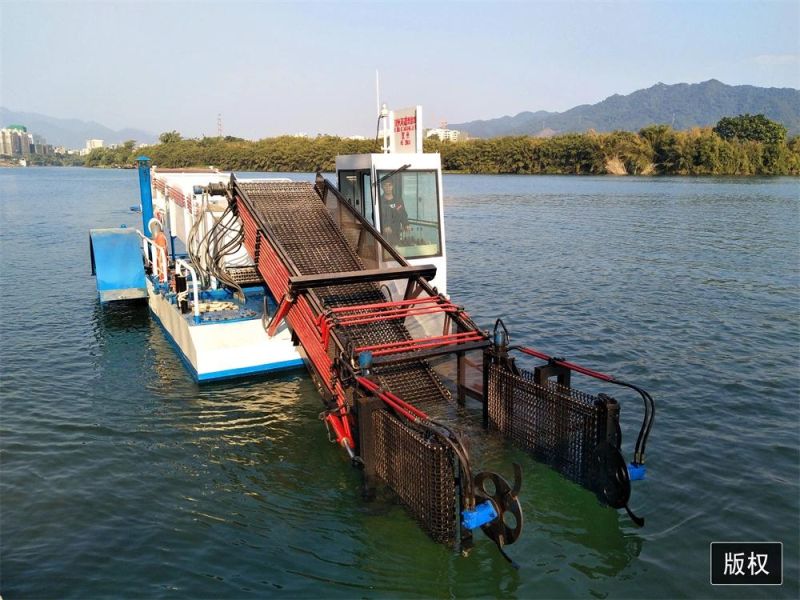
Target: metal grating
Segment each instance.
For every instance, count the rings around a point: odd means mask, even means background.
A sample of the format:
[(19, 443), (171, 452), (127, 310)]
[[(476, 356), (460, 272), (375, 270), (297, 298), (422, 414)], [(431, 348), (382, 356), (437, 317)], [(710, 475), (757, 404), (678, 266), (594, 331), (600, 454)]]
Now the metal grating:
[(252, 202), (254, 211), (266, 222), (301, 274), (312, 274), (358, 270), (363, 268), (356, 254), (348, 244), (317, 194), (312, 183), (302, 182), (243, 182), (239, 185)]
[(550, 381), (545, 386), (535, 383), (531, 372), (524, 371), (516, 374), (499, 365), (491, 365), (489, 372), (488, 406), (490, 426), (533, 454), (535, 458), (550, 465), (570, 479), (587, 487), (591, 486), (591, 470), (597, 446), (605, 437), (605, 412), (602, 403), (595, 397)]
[[(413, 516), (437, 543), (453, 544), (457, 541), (456, 481), (453, 450), (430, 434), (400, 419), (384, 409), (375, 410), (371, 419), (375, 442), (374, 460), (376, 473), (398, 496)], [(277, 243), (288, 260), (286, 266), (290, 274), (304, 275), (362, 270), (364, 265), (320, 199), (311, 183), (243, 182), (239, 185), (246, 196), (246, 205), (256, 219), (268, 227), (273, 242)], [(426, 361), (420, 360), (393, 365), (376, 366), (373, 372), (381, 386), (423, 410), (449, 403), (451, 395)], [(314, 293), (325, 308), (333, 308), (383, 302), (387, 299), (376, 283), (360, 283), (315, 288)], [(413, 339), (402, 318), (346, 328), (346, 339), (356, 347), (402, 341)]]
[(259, 285), (264, 283), (263, 279), (255, 266), (248, 266), (246, 267), (229, 267), (225, 269), (227, 276), (238, 284), (243, 286), (250, 285)]
[[(241, 182), (240, 186), (251, 202), (253, 210), (265, 221), (300, 274), (304, 275), (362, 270), (364, 265), (318, 196), (313, 184), (305, 182)], [(439, 378), (425, 361), (414, 361), (406, 364), (375, 368), (374, 373), (383, 387), (425, 411), (427, 406), (451, 401), (451, 395)], [(387, 301), (377, 284), (371, 283), (324, 286), (315, 290), (321, 302), (330, 308), (382, 302)], [(412, 337), (404, 325), (404, 318), (348, 328), (347, 337), (358, 347), (407, 340)]]
[(373, 413), (373, 425), (375, 429), (375, 462), (377, 474), (389, 485), (405, 504), (411, 514), (436, 542), (452, 545), (457, 541), (457, 531), (454, 459), (452, 449), (418, 431), (385, 410), (378, 410)]

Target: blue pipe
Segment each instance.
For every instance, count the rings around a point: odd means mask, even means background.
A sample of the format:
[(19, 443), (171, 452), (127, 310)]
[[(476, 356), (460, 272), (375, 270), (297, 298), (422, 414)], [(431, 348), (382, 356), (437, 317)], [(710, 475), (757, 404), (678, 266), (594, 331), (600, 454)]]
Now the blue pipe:
[(150, 174), (150, 159), (143, 155), (137, 158), (139, 177), (141, 205), (142, 207), (142, 220), (143, 226), (142, 230), (145, 235), (151, 238), (151, 233), (148, 226), (150, 221), (153, 217), (153, 207)]

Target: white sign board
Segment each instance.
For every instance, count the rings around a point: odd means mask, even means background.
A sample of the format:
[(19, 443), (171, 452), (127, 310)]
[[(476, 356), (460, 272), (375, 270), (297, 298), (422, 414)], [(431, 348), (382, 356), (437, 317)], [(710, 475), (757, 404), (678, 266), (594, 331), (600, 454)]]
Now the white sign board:
[(423, 153), (422, 140), (422, 110), (420, 106), (396, 110), (391, 112), (390, 117), (391, 128), (390, 135), (390, 152), (395, 153)]

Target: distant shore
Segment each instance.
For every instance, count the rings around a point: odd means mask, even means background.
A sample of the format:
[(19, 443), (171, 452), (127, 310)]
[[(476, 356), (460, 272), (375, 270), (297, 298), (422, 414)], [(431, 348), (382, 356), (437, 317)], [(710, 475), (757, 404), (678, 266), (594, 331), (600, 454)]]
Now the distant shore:
[[(495, 175), (499, 176), (508, 175), (551, 176), (576, 177), (606, 177), (611, 178), (626, 177), (643, 178), (674, 177), (716, 177), (725, 178), (732, 177), (745, 179), (763, 177), (800, 177), (800, 173), (745, 174), (651, 173), (644, 174), (612, 173), (522, 173), (484, 172), (461, 170), (443, 169), (442, 174), (447, 175)], [(36, 168), (46, 167), (83, 168), (103, 170), (134, 170), (136, 165), (104, 166), (92, 166), (76, 164), (62, 165), (30, 165), (23, 167), (18, 164), (4, 164), (0, 161), (0, 168)], [(218, 168), (222, 171), (278, 173), (313, 173), (318, 171), (313, 169), (307, 170), (281, 170), (267, 169), (263, 170), (246, 168), (242, 169), (225, 169), (212, 165), (206, 165), (198, 163), (180, 168), (205, 168), (209, 167)], [(328, 171), (322, 168), (321, 173), (333, 173), (335, 169)]]
[[(439, 152), (443, 170), (447, 173), (645, 176), (653, 175), (760, 176), (800, 176), (800, 135), (786, 140), (785, 128), (775, 123), (766, 123), (774, 130), (756, 131), (762, 138), (746, 138), (750, 131), (730, 136), (718, 127), (676, 131), (665, 125), (655, 125), (644, 128), (637, 133), (622, 131), (607, 133), (572, 133), (545, 138), (522, 136), (449, 142), (431, 138), (425, 139), (424, 152)], [(135, 166), (136, 156), (147, 155), (156, 166), (167, 168), (214, 167), (227, 171), (292, 172), (334, 172), (336, 155), (380, 152), (378, 140), (356, 140), (330, 136), (306, 137), (284, 136), (253, 141), (227, 136), (185, 140), (176, 131), (161, 135), (161, 143), (137, 149), (133, 140), (114, 148), (96, 148), (80, 161), (66, 156), (64, 161), (77, 166), (109, 168), (129, 168)], [(47, 164), (57, 164), (57, 159), (48, 158)], [(752, 119), (756, 117), (743, 116), (732, 119)]]

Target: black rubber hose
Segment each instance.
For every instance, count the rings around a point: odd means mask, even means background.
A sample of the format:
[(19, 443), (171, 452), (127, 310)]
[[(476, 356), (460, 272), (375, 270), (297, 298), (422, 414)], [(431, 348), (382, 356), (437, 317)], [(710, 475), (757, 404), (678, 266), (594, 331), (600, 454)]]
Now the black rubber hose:
[(643, 400), (645, 407), (645, 413), (642, 425), (636, 442), (634, 454), (634, 461), (638, 464), (644, 463), (645, 457), (646, 444), (653, 424), (655, 413), (655, 405), (654, 401), (648, 392), (637, 386), (626, 382), (614, 379), (608, 382), (632, 389), (639, 393)]

